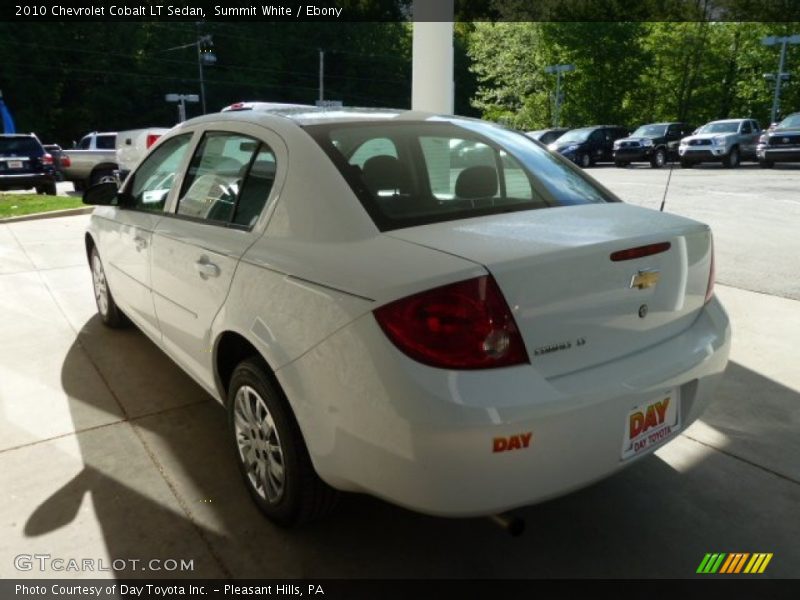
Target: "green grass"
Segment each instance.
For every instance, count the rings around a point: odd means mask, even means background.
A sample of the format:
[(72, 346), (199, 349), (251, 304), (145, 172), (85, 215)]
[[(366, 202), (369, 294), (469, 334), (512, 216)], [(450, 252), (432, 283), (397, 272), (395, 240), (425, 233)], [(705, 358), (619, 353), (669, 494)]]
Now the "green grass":
[(14, 194), (0, 193), (0, 219), (36, 213), (47, 212), (84, 206), (80, 197), (57, 196), (53, 196), (30, 194)]

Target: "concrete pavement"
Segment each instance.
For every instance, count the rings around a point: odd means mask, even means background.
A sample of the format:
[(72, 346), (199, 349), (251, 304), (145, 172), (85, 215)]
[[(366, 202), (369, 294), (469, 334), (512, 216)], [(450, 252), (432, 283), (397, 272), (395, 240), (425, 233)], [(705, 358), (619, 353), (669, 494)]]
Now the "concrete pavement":
[[(482, 519), (453, 520), (425, 517), (364, 496), (347, 496), (331, 518), (295, 532), (277, 529), (259, 515), (239, 480), (225, 433), (225, 412), (137, 330), (110, 331), (101, 325), (96, 315), (82, 237), (88, 216), (0, 225), (0, 457), (0, 577), (57, 577), (64, 572), (18, 571), (14, 565), (16, 555), (42, 553), (55, 557), (102, 560), (193, 560), (193, 571), (141, 571), (141, 564), (126, 563), (122, 575), (156, 577), (692, 577), (705, 552), (774, 552), (766, 577), (796, 577), (800, 572), (800, 522), (796, 517), (800, 499), (800, 375), (795, 354), (800, 338), (800, 302), (720, 285), (716, 290), (731, 314), (734, 330), (732, 361), (718, 397), (702, 419), (667, 447), (616, 476), (575, 494), (519, 511), (527, 520), (528, 534), (514, 540)], [(111, 577), (111, 572), (86, 571), (68, 576)]]

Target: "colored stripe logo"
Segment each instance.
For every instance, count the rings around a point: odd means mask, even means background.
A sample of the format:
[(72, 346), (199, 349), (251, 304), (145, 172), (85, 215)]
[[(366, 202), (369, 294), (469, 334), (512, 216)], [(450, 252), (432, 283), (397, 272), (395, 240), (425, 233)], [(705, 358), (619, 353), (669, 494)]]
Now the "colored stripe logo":
[(696, 573), (701, 574), (757, 574), (764, 573), (767, 566), (773, 557), (773, 553), (707, 553), (704, 557), (697, 569)]

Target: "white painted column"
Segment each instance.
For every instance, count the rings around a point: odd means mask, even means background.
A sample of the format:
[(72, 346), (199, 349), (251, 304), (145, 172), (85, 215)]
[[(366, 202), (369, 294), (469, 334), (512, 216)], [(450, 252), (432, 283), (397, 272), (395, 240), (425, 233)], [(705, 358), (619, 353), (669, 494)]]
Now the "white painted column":
[(413, 26), (412, 93), (412, 109), (437, 113), (452, 114), (454, 109), (453, 26), (454, 4), (453, 0), (414, 0), (412, 11), (414, 22)]

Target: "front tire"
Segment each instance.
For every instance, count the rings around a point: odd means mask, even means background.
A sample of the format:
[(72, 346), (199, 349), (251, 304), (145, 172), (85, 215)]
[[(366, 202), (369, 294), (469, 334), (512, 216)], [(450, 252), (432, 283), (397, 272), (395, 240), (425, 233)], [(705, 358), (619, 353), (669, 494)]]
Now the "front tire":
[(651, 159), (650, 163), (652, 168), (662, 168), (666, 163), (666, 154), (664, 149), (658, 148), (654, 153)]
[(730, 151), (723, 161), (723, 165), (727, 168), (734, 168), (738, 166), (740, 162), (740, 156), (738, 147), (734, 146)]
[(582, 168), (588, 168), (592, 166), (592, 160), (589, 154), (588, 153), (584, 153), (580, 155), (579, 159), (579, 163)]
[(268, 518), (280, 526), (289, 527), (302, 524), (323, 516), (333, 509), (338, 493), (319, 478), (314, 469), (298, 425), (281, 390), (269, 377), (266, 365), (259, 358), (250, 358), (241, 362), (234, 370), (228, 392), (229, 426), (238, 466), (248, 491), (259, 508)]
[(128, 324), (128, 320), (115, 303), (106, 279), (103, 265), (96, 247), (93, 247), (90, 256), (90, 263), (92, 274), (93, 286), (98, 312), (104, 325), (113, 328), (120, 328), (124, 327)]

